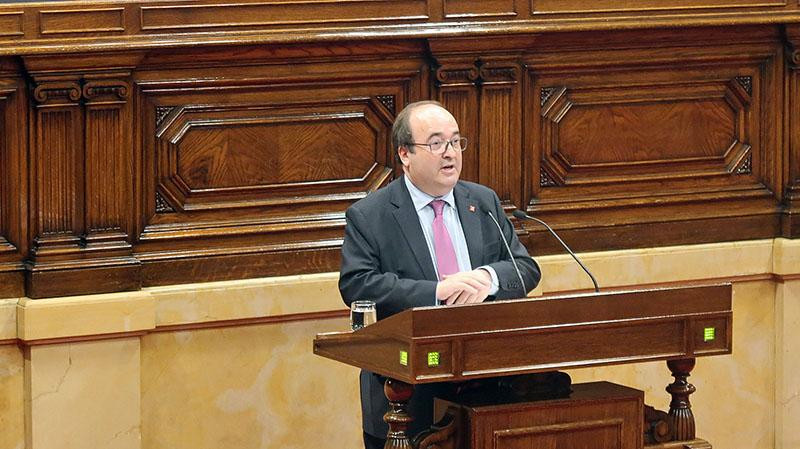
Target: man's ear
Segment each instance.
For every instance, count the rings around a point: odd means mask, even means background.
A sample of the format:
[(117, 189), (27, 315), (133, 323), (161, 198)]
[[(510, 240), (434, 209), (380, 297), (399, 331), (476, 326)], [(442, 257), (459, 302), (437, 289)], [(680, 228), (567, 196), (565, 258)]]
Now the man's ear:
[(397, 150), (398, 160), (399, 158), (400, 162), (403, 166), (407, 166), (408, 164), (408, 149), (404, 146), (400, 146)]

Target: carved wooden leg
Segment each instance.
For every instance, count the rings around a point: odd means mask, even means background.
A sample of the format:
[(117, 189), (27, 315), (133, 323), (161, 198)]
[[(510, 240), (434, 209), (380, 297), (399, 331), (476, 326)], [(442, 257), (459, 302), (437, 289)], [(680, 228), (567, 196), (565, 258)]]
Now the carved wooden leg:
[(695, 437), (695, 423), (690, 403), (689, 396), (696, 391), (695, 387), (686, 380), (695, 365), (695, 358), (690, 359), (668, 360), (667, 365), (676, 381), (667, 386), (666, 391), (671, 394), (672, 398), (670, 405), (669, 415), (672, 421), (675, 433), (674, 440), (693, 440)]
[(385, 394), (389, 402), (389, 410), (384, 416), (384, 420), (389, 426), (386, 443), (383, 449), (412, 449), (413, 447), (408, 436), (407, 432), (409, 424), (413, 421), (413, 417), (408, 414), (408, 402), (413, 393), (413, 385), (412, 385), (390, 378), (385, 381), (384, 390)]

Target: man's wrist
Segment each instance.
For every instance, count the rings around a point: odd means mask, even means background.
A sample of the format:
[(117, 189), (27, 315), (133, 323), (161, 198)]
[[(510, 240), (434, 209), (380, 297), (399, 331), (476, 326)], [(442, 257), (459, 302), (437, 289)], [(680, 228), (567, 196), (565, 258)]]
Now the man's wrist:
[(488, 293), (490, 296), (496, 294), (499, 290), (499, 280), (495, 271), (491, 266), (486, 265), (484, 266), (478, 267), (478, 270), (484, 271), (488, 273), (491, 279), (491, 285)]

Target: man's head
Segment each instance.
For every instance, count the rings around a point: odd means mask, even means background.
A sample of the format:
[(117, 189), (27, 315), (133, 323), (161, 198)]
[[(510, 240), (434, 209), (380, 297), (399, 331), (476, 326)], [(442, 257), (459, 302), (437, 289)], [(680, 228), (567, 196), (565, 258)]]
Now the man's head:
[(432, 196), (442, 196), (452, 190), (459, 178), (462, 166), (462, 149), (459, 144), (461, 138), (457, 122), (452, 115), (436, 101), (422, 101), (409, 104), (398, 115), (392, 130), (392, 140), (405, 174), (416, 187)]

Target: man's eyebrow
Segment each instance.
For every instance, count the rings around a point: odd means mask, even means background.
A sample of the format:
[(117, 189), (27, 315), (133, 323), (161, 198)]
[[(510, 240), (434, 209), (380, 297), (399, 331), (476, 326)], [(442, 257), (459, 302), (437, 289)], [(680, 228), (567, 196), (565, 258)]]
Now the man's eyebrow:
[[(429, 140), (434, 137), (443, 137), (443, 133), (439, 132), (437, 132), (430, 135), (429, 136), (426, 140)], [(453, 136), (460, 136), (460, 131), (456, 130), (453, 134)]]

